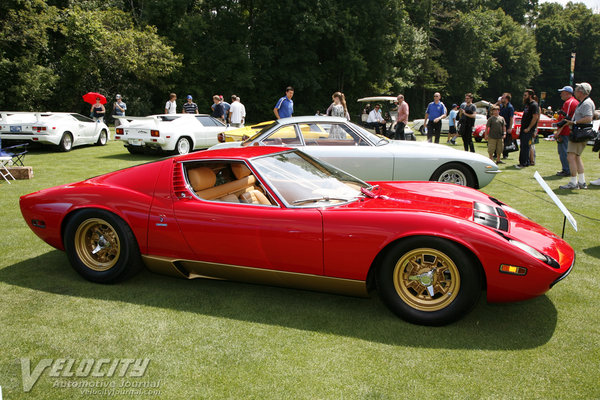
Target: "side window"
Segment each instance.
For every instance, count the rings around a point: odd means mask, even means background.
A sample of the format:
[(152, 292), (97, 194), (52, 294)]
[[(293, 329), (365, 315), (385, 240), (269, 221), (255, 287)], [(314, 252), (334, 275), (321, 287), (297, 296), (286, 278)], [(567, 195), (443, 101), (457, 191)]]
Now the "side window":
[(369, 145), (366, 141), (361, 139), (359, 135), (353, 131), (345, 124), (328, 124), (321, 123), (319, 124), (300, 124), (302, 135), (307, 146), (358, 146)]
[(297, 146), (301, 145), (301, 141), (295, 129), (295, 125), (287, 125), (282, 127), (273, 133), (268, 137), (262, 140), (263, 145), (278, 145), (293, 146)]
[(209, 116), (199, 115), (201, 116), (196, 116), (196, 118), (202, 125), (206, 127), (213, 126), (223, 126), (223, 124), (219, 121)]
[(190, 163), (185, 166), (187, 181), (192, 190), (200, 199), (218, 202), (255, 204), (262, 205), (274, 205), (278, 204), (272, 198), (246, 164), (242, 162), (204, 162), (200, 163)]

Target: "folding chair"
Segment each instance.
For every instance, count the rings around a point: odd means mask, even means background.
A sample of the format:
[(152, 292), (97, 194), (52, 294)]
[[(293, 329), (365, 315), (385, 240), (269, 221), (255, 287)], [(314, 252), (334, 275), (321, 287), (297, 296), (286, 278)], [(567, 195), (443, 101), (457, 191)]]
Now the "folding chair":
[(28, 146), (28, 142), (23, 144), (15, 145), (0, 149), (0, 156), (5, 157), (11, 157), (11, 160), (7, 164), (11, 164), (15, 166), (24, 166), (23, 162), (26, 154), (29, 151), (25, 148)]

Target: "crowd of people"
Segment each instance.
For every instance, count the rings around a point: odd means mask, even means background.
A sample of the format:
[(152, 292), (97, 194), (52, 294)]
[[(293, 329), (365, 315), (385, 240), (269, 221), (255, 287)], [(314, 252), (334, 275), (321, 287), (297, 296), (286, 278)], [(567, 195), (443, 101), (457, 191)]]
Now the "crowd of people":
[[(537, 139), (537, 128), (541, 111), (534, 89), (526, 89), (523, 94), (523, 110), (519, 135), (520, 149), (512, 137), (515, 113), (511, 93), (503, 93), (495, 104), (491, 105), (485, 128), (484, 138), (488, 141), (488, 156), (498, 164), (503, 164), (510, 151), (519, 151), (517, 169), (521, 169), (535, 165), (535, 143)], [(594, 116), (595, 105), (589, 96), (592, 89), (590, 84), (583, 82), (574, 87), (566, 86), (558, 90), (564, 103), (559, 113), (558, 127), (554, 135), (561, 168), (555, 175), (569, 178), (569, 182), (559, 187), (563, 189), (583, 189), (587, 188), (581, 156), (587, 142), (575, 142), (570, 132), (574, 129), (585, 129), (591, 127)], [(433, 101), (426, 106), (423, 125), (427, 127), (427, 142), (439, 143), (443, 120), (448, 119), (448, 132), (447, 143), (455, 145), (457, 138), (461, 137), (465, 151), (475, 152), (473, 141), (473, 130), (477, 114), (477, 110), (471, 93), (466, 93), (463, 104), (452, 104), (449, 112), (441, 98), (441, 94), (437, 91), (433, 96)], [(367, 114), (366, 126), (375, 130), (375, 132), (396, 140), (405, 140), (405, 129), (408, 123), (409, 113), (409, 106), (403, 95), (399, 94), (395, 103), (397, 114), (396, 123), (388, 128), (389, 115), (384, 117), (381, 104), (376, 104), (372, 110), (369, 104), (363, 112)], [(246, 119), (246, 111), (239, 96), (231, 95), (231, 103), (224, 101), (223, 95), (214, 95), (211, 107), (211, 115), (226, 124), (236, 127), (243, 127)], [(294, 88), (288, 85), (284, 95), (276, 103), (273, 110), (276, 119), (291, 117), (294, 111)], [(325, 115), (340, 117), (351, 120), (344, 94), (338, 91), (332, 94), (332, 102)], [(121, 96), (117, 94), (112, 109), (112, 115), (124, 117), (127, 107)], [(186, 101), (181, 108), (181, 113), (198, 114), (200, 110), (191, 95), (187, 95)], [(164, 109), (165, 114), (177, 114), (177, 97), (175, 93), (171, 93)], [(98, 98), (96, 104), (92, 104), (90, 111), (94, 119), (101, 119), (107, 111)], [(600, 185), (600, 178), (591, 182), (592, 185)]]

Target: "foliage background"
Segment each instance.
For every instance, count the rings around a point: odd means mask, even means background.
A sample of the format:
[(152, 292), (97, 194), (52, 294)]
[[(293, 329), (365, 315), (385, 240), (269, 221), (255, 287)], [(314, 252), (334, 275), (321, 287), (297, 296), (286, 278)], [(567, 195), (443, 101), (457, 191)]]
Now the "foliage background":
[(250, 122), (272, 118), (273, 105), (289, 84), (296, 88), (295, 114), (311, 114), (328, 106), (331, 93), (340, 89), (345, 93), (353, 115), (359, 112), (356, 98), (371, 95), (404, 93), (417, 119), (434, 91), (440, 91), (446, 103), (460, 102), (465, 92), (474, 92), (478, 98), (494, 99), (506, 91), (513, 93), (517, 106), (523, 89), (530, 87), (549, 94), (544, 105), (560, 106), (557, 89), (569, 83), (571, 51), (577, 53), (575, 80), (588, 82), (600, 89), (600, 32), (594, 28), (600, 25), (600, 17), (582, 4), (569, 3), (566, 7), (553, 3), (538, 4), (537, 0), (383, 0), (377, 1), (289, 0), (4, 0), (0, 5), (0, 110), (19, 110), (88, 111), (80, 96), (88, 91), (98, 91), (111, 98), (120, 92), (128, 104), (130, 115), (142, 115), (161, 112), (169, 92), (178, 93), (181, 102), (186, 94), (193, 95), (201, 110), (208, 112), (212, 94), (239, 95), (247, 107)]

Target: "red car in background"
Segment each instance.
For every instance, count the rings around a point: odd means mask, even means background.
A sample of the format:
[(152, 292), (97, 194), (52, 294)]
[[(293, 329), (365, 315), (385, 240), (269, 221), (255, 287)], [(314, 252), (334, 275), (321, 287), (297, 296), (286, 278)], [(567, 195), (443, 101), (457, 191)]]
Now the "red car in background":
[[(552, 125), (559, 121), (555, 119), (541, 113), (537, 128), (538, 134), (544, 137), (547, 137), (555, 133), (557, 127)], [(514, 116), (513, 127), (511, 133), (513, 139), (518, 139), (520, 135), (522, 112), (518, 111), (520, 112), (515, 112)], [(474, 140), (477, 142), (484, 140), (485, 132), (486, 125), (479, 125), (474, 127), (473, 134)]]

